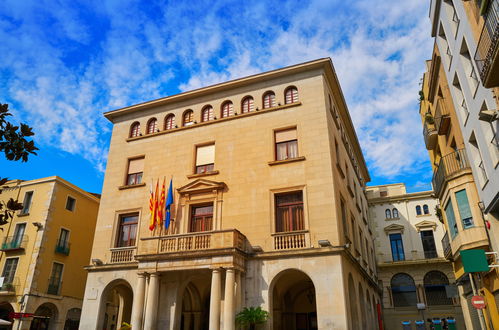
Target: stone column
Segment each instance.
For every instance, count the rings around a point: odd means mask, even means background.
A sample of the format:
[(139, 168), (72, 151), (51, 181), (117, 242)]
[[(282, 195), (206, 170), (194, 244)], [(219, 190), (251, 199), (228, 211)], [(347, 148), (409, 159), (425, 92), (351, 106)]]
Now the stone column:
[(242, 307), (242, 280), (241, 271), (237, 271), (236, 276), (236, 311), (237, 313), (241, 311)]
[(235, 301), (234, 297), (235, 287), (235, 270), (231, 268), (226, 270), (225, 288), (224, 309), (224, 330), (235, 330)]
[(155, 330), (157, 322), (157, 314), (159, 295), (159, 273), (154, 273), (150, 275), (150, 279), (148, 291), (147, 306), (144, 325), (144, 330)]
[(221, 269), (217, 268), (212, 270), (212, 277), (211, 290), (210, 305), (209, 326), (209, 330), (219, 330), (220, 326), (220, 306), (221, 300), (221, 275), (220, 270)]
[(135, 328), (141, 329), (143, 320), (144, 302), (145, 289), (146, 275), (145, 273), (138, 273), (137, 287), (134, 295), (134, 299), (133, 303), (131, 321), (131, 325)]

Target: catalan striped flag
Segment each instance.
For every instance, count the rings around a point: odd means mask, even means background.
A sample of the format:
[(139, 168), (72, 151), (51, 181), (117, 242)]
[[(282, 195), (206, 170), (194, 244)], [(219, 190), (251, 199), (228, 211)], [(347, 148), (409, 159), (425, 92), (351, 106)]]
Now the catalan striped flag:
[(165, 182), (166, 178), (164, 178), (161, 190), (161, 193), (158, 200), (157, 215), (157, 221), (160, 227), (163, 225), (165, 204)]
[(150, 201), (149, 205), (151, 216), (150, 221), (149, 230), (152, 231), (155, 229), (157, 220), (157, 216), (158, 198), (158, 186), (159, 180), (157, 180), (155, 191), (153, 194), (152, 189), (152, 185), (151, 183)]

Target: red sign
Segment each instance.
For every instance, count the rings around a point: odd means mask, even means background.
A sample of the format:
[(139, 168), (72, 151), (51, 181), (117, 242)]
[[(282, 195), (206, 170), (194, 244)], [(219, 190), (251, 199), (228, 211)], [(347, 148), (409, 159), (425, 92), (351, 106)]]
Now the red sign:
[(473, 306), (478, 309), (482, 309), (486, 307), (485, 302), (485, 301), (484, 297), (480, 296), (473, 296), (471, 300)]
[(9, 318), (12, 319), (17, 319), (33, 317), (35, 315), (32, 313), (18, 313), (12, 312), (10, 313), (9, 314)]

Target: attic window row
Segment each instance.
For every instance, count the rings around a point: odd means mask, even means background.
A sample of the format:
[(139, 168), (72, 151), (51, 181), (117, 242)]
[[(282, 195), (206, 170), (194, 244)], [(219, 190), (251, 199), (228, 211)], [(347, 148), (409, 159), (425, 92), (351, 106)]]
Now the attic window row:
[[(284, 96), (285, 104), (290, 104), (298, 102), (298, 89), (294, 86), (290, 86), (285, 89)], [(271, 108), (281, 104), (276, 104), (276, 97), (274, 91), (268, 91), (263, 94), (262, 99), (263, 109)], [(215, 115), (214, 108), (210, 105), (206, 105), (201, 109), (200, 116), (200, 122), (205, 122), (217, 119)], [(233, 102), (229, 100), (223, 102), (220, 108), (220, 118), (225, 118), (235, 115)], [(255, 111), (254, 100), (252, 96), (247, 96), (242, 99), (240, 107), (240, 113), (247, 113)], [(182, 127), (189, 126), (196, 123), (193, 109), (187, 109), (182, 115)], [(152, 134), (160, 131), (157, 118), (153, 117), (147, 121), (145, 134)], [(168, 130), (178, 127), (174, 114), (169, 114), (165, 117), (163, 129)], [(130, 126), (129, 136), (130, 138), (142, 136), (140, 124), (139, 122), (135, 122)]]

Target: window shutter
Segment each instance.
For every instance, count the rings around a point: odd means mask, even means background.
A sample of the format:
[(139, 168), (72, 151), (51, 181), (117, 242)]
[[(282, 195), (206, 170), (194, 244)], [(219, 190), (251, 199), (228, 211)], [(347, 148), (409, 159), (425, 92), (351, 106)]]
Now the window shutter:
[[(465, 227), (469, 227), (473, 225), (473, 223), (468, 219), (472, 218), (472, 215), (467, 196), (466, 191), (467, 190), (461, 190), (457, 192), (456, 191), (455, 195), (458, 206), (458, 210), (461, 218)], [(466, 218), (469, 221), (465, 221)]]
[(296, 128), (292, 128), (294, 129), (289, 129), (275, 132), (275, 137), (276, 143), (284, 142), (288, 141), (295, 140), (297, 139), (296, 130)]
[(204, 165), (209, 164), (213, 164), (214, 162), (215, 150), (215, 145), (213, 145), (215, 144), (197, 147), (196, 162), (196, 166)]
[(458, 232), (456, 224), (454, 211), (452, 206), (451, 201), (449, 201), (446, 206), (445, 209), (446, 216), (450, 232), (451, 232), (451, 237), (454, 238)]
[(133, 159), (129, 160), (129, 163), (128, 174), (139, 173), (143, 172), (144, 158), (136, 158), (138, 159)]

